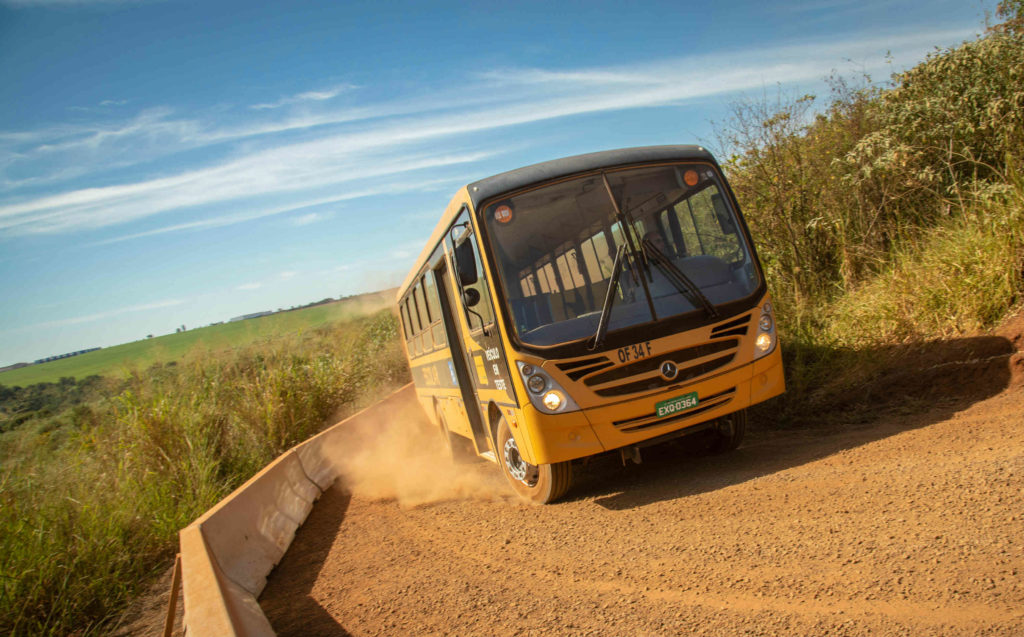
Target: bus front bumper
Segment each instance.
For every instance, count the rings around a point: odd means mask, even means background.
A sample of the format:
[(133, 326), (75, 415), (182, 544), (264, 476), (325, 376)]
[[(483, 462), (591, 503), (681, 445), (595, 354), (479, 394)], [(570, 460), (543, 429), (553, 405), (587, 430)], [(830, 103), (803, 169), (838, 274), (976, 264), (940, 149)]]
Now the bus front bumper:
[[(554, 417), (548, 416), (542, 419), (526, 418), (530, 441), (535, 452), (529, 461), (535, 464), (552, 463), (579, 458), (632, 445), (705, 423), (781, 394), (785, 388), (780, 352), (777, 348), (773, 353), (759, 360), (718, 375), (651, 395)], [(695, 392), (697, 396), (696, 404), (658, 417), (656, 405)]]

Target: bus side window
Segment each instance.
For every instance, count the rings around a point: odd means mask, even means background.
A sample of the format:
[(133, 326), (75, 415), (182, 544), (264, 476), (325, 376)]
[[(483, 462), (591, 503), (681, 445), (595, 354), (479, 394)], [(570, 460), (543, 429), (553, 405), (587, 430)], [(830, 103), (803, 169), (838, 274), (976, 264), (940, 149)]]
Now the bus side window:
[(420, 317), (421, 333), (420, 338), (422, 342), (423, 351), (426, 352), (433, 350), (433, 346), (430, 335), (430, 328), (431, 318), (429, 313), (429, 309), (426, 304), (424, 298), (421, 278), (421, 282), (417, 283), (413, 291), (413, 297), (418, 310), (418, 316)]
[(424, 276), (422, 281), (426, 298), (427, 306), (432, 323), (431, 326), (432, 338), (436, 346), (441, 347), (447, 344), (446, 336), (440, 310), (440, 303), (433, 271), (428, 271)]
[(403, 300), (400, 306), (401, 312), (401, 320), (403, 327), (405, 338), (407, 342), (411, 340), (412, 336), (411, 327), (408, 311), (407, 300)]

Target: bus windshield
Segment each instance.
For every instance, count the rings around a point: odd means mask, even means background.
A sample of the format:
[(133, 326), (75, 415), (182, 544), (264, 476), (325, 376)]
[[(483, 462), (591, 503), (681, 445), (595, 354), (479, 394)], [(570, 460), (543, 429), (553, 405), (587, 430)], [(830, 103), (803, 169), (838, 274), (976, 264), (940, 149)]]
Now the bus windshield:
[[(715, 168), (701, 162), (613, 170), (550, 184), (489, 203), (482, 212), (518, 340), (530, 346), (551, 346), (594, 337), (604, 308), (608, 331), (614, 331), (693, 312), (714, 313), (714, 306), (744, 298), (754, 292), (761, 282), (747, 240)], [(611, 296), (606, 299), (619, 247), (624, 257)]]

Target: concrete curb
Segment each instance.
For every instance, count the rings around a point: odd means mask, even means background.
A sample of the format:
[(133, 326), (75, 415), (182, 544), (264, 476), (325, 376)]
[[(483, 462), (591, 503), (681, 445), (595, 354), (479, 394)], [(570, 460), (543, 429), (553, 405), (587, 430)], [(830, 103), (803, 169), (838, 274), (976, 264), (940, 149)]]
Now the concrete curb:
[(180, 532), (185, 633), (191, 637), (267, 636), (275, 634), (256, 600), (266, 585), (266, 577), (287, 551), (299, 526), (304, 522), (316, 500), (339, 476), (344, 430), (360, 421), (391, 419), (417, 402), (414, 386), (410, 383), (372, 406), (340, 422), (282, 454), (240, 487)]

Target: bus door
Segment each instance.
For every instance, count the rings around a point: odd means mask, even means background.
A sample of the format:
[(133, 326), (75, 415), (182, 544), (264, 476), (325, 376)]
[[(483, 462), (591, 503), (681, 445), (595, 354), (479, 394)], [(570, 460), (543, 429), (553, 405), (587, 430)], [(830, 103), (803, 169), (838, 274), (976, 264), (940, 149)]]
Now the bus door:
[(440, 263), (434, 271), (443, 320), (452, 356), (452, 363), (462, 398), (464, 410), (468, 417), (475, 440), (476, 446), (480, 453), (485, 453), (491, 450), (488, 436), (485, 431), (474, 390), (474, 382), (469, 373), (466, 348), (461, 334), (461, 330), (457, 328), (456, 315), (453, 309), (454, 295), (445, 260), (441, 259)]

